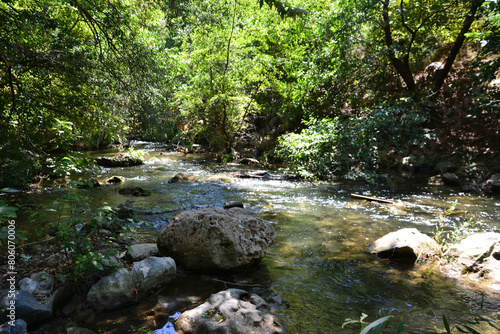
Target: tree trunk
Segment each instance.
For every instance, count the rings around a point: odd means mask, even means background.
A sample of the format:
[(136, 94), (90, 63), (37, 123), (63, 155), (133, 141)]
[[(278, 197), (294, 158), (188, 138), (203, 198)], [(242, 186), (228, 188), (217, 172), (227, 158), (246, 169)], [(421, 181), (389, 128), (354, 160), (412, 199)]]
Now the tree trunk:
[(447, 58), (443, 68), (437, 71), (436, 76), (434, 82), (434, 93), (440, 90), (443, 84), (450, 71), (453, 64), (466, 38), (466, 34), (469, 30), (472, 24), (475, 20), (478, 9), (479, 9), (486, 0), (473, 0), (471, 4), (470, 10), (465, 19), (461, 30), (457, 37), (453, 46)]
[(416, 87), (413, 75), (409, 66), (409, 62), (407, 57), (404, 62), (397, 57), (394, 51), (394, 44), (390, 25), (389, 12), (389, 4), (390, 0), (384, 0), (383, 7), (382, 18), (383, 16), (383, 28), (388, 54), (391, 62), (400, 76), (401, 76), (405, 83), (409, 91), (415, 91)]

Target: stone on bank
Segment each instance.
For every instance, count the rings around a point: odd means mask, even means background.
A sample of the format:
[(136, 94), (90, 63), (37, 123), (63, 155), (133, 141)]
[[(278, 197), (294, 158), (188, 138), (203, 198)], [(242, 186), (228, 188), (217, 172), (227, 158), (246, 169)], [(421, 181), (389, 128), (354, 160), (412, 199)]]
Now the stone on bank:
[(185, 312), (179, 317), (175, 323), (175, 330), (179, 333), (209, 333), (232, 334), (275, 334), (286, 333), (286, 331), (278, 319), (273, 315), (269, 313), (269, 307), (262, 298), (255, 294), (238, 289), (228, 289), (211, 295), (207, 301), (201, 305), (191, 310)]
[(424, 259), (430, 256), (440, 254), (440, 245), (435, 240), (413, 228), (405, 228), (388, 234), (369, 244), (368, 248), (371, 253), (374, 253), (383, 258), (387, 258), (391, 260), (414, 262), (418, 260)]
[(142, 261), (134, 263), (131, 270), (123, 268), (119, 269), (116, 273), (103, 278), (94, 285), (87, 294), (87, 300), (91, 306), (97, 310), (110, 310), (136, 302), (145, 298), (153, 291), (160, 286), (170, 283), (174, 278), (176, 274), (176, 265), (173, 259), (168, 257), (150, 257)]

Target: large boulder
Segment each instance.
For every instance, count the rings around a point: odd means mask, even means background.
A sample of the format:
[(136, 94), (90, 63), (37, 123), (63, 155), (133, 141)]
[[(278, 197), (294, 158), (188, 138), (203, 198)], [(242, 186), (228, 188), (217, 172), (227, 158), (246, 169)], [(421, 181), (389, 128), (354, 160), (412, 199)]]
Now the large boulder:
[(194, 270), (230, 269), (246, 266), (258, 262), (265, 256), (267, 248), (275, 241), (276, 237), (274, 229), (271, 223), (262, 219), (251, 211), (237, 207), (226, 210), (216, 207), (185, 211), (173, 218), (167, 226), (162, 230), (158, 239), (158, 247), (161, 255), (173, 257), (177, 263), (182, 265), (189, 269)]
[(368, 245), (369, 252), (376, 254), (381, 257), (397, 261), (414, 262), (418, 260), (422, 260), (434, 255), (439, 255), (441, 250), (440, 245), (435, 240), (413, 228), (406, 228), (388, 234)]
[(175, 276), (176, 272), (176, 264), (172, 258), (164, 257), (150, 257), (142, 261), (134, 263), (131, 270), (123, 268), (111, 275), (105, 277), (98, 281), (90, 290), (87, 295), (87, 300), (91, 306), (98, 310), (104, 309), (109, 310), (133, 303), (146, 297), (158, 287), (167, 284), (171, 282)]
[(264, 334), (268, 333), (271, 334), (286, 333), (286, 331), (275, 316), (269, 313), (269, 308), (263, 299), (255, 294), (251, 294), (243, 290), (237, 289), (228, 289), (211, 295), (207, 301), (201, 305), (191, 310), (185, 312), (179, 317), (175, 323), (175, 330), (179, 333), (209, 333), (232, 334), (251, 334), (255, 333)]
[[(35, 325), (43, 322), (51, 318), (52, 318), (52, 311), (49, 306), (43, 304), (27, 291), (21, 290), (17, 290), (13, 293), (7, 293), (2, 299), (2, 303), (1, 305), (6, 311), (0, 315), (0, 323), (10, 320), (14, 320), (10, 317), (13, 313), (14, 318), (23, 319), (27, 322), (28, 325)], [(10, 303), (14, 300), (14, 304)]]
[(448, 254), (454, 260), (450, 262), (455, 266), (457, 266), (461, 274), (473, 279), (486, 281), (493, 288), (500, 290), (500, 233), (490, 232), (474, 234), (451, 246)]
[(128, 155), (124, 154), (118, 154), (117, 156), (111, 157), (96, 157), (95, 160), (98, 165), (104, 167), (129, 167), (133, 166), (142, 165), (144, 164), (143, 160), (142, 160), (138, 158), (134, 158)]
[(7, 322), (1, 325), (0, 326), (0, 334), (26, 334), (28, 333), (27, 328), (27, 324), (24, 320), (20, 319), (18, 319), (12, 322)]

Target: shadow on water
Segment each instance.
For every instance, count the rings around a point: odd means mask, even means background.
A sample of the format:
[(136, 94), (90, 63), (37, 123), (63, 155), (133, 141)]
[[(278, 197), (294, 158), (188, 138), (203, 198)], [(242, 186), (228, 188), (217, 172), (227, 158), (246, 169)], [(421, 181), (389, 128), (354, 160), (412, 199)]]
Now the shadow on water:
[[(130, 198), (138, 210), (138, 218), (151, 222), (156, 228), (144, 232), (140, 241), (154, 241), (159, 229), (167, 224), (172, 217), (184, 210), (222, 205), (229, 201), (243, 201), (246, 206), (274, 224), (278, 240), (270, 249), (259, 270), (250, 273), (221, 276), (197, 275), (181, 271), (176, 282), (152, 298), (132, 307), (98, 315), (96, 323), (101, 333), (126, 333), (132, 324), (136, 327), (163, 328), (169, 319), (154, 312), (157, 298), (170, 298), (200, 303), (211, 294), (230, 287), (271, 288), (291, 304), (289, 308), (278, 311), (279, 315), (285, 322), (289, 333), (359, 333), (359, 326), (351, 325), (342, 330), (342, 324), (346, 318), (358, 319), (362, 313), (368, 314), (371, 322), (381, 314), (392, 312), (397, 315), (413, 311), (411, 316), (405, 318), (406, 333), (421, 333), (440, 325), (443, 310), (457, 309), (462, 311), (471, 300), (470, 295), (428, 267), (395, 265), (372, 256), (365, 251), (366, 244), (388, 233), (404, 227), (415, 227), (424, 233), (431, 234), (441, 213), (457, 200), (457, 209), (466, 212), (469, 216), (487, 223), (490, 229), (499, 230), (500, 207), (496, 198), (485, 196), (467, 196), (453, 189), (423, 185), (407, 186), (398, 189), (350, 183), (313, 183), (272, 178), (268, 180), (240, 179), (233, 177), (231, 173), (256, 168), (231, 164), (217, 165), (198, 156), (162, 155), (152, 151), (150, 160), (146, 165), (127, 168), (104, 168), (97, 178), (101, 182), (114, 175), (124, 178), (124, 184), (102, 186), (95, 189), (83, 190), (96, 202), (116, 206)], [(387, 205), (365, 203), (350, 199), (350, 193), (400, 199), (407, 205), (400, 210)], [(139, 186), (151, 192), (151, 196), (131, 198), (118, 193), (119, 189), (126, 186)], [(167, 182), (179, 171), (196, 175), (194, 182), (172, 184)], [(186, 305), (180, 305), (171, 309), (171, 314), (181, 311)], [(499, 314), (500, 308), (497, 304), (488, 311)]]

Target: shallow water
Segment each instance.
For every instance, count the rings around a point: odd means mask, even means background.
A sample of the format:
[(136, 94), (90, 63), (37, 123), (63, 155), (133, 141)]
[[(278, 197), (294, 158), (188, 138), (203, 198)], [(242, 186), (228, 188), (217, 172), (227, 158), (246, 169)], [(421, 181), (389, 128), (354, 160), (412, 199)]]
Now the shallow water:
[[(260, 168), (232, 164), (220, 165), (204, 160), (203, 156), (167, 154), (151, 151), (147, 165), (127, 168), (103, 168), (97, 178), (101, 182), (114, 175), (125, 178), (124, 184), (108, 185), (83, 191), (98, 205), (106, 203), (114, 207), (131, 198), (135, 206), (148, 212), (137, 217), (152, 224), (154, 228), (134, 236), (142, 242), (154, 242), (158, 231), (175, 215), (185, 210), (203, 207), (220, 206), (229, 201), (242, 201), (246, 206), (274, 224), (277, 236), (276, 243), (271, 247), (258, 272), (252, 276), (236, 275), (218, 280), (183, 277), (180, 283), (163, 290), (163, 295), (191, 295), (203, 298), (227, 287), (226, 281), (268, 285), (290, 304), (290, 308), (279, 310), (278, 315), (283, 319), (289, 333), (359, 333), (359, 325), (341, 326), (347, 318), (358, 319), (362, 313), (368, 314), (367, 322), (390, 312), (395, 315), (413, 312), (411, 316), (404, 318), (405, 333), (422, 333), (436, 326), (442, 328), (441, 315), (451, 309), (465, 310), (470, 300), (469, 295), (455, 285), (430, 271), (423, 275), (416, 267), (397, 265), (378, 259), (366, 252), (366, 245), (387, 233), (406, 227), (414, 227), (425, 233), (432, 234), (441, 213), (458, 200), (456, 211), (463, 211), (464, 215), (447, 220), (471, 218), (484, 221), (488, 230), (499, 230), (500, 205), (497, 196), (468, 196), (452, 188), (411, 185), (393, 188), (351, 183), (318, 183), (282, 180), (277, 172), (271, 170), (272, 180), (240, 179), (233, 177), (230, 173)], [(147, 309), (154, 305), (154, 299), (130, 308), (97, 316), (97, 327), (104, 333), (121, 333), (132, 324), (137, 328), (144, 325), (162, 328), (168, 319), (146, 320)], [(351, 199), (351, 193), (403, 200), (406, 207), (402, 209), (387, 205), (368, 203)], [(120, 187), (137, 185), (152, 192), (150, 197), (131, 197), (118, 194)], [(191, 173), (198, 177), (194, 182), (170, 184), (168, 180), (179, 172)], [(489, 314), (500, 311), (500, 305), (490, 307)]]

